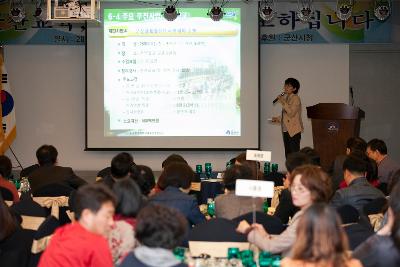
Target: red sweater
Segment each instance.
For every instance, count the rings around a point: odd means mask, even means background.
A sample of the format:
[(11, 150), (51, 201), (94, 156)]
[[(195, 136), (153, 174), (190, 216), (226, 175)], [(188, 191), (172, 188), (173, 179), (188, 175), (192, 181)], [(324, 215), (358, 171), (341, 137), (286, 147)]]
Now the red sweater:
[(113, 265), (111, 254), (107, 240), (103, 237), (97, 234), (92, 233), (83, 228), (79, 223), (72, 223), (57, 229), (44, 253), (40, 258), (39, 267), (112, 267)]

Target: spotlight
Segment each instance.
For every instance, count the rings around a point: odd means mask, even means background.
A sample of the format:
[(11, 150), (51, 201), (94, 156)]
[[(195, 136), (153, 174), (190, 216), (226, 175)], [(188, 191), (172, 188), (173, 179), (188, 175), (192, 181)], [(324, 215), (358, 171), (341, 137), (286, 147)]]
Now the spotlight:
[(263, 20), (268, 22), (272, 20), (275, 17), (276, 13), (275, 8), (275, 4), (274, 0), (262, 0), (264, 1), (260, 2), (259, 11), (259, 15)]
[(176, 7), (175, 7), (178, 1), (174, 2), (174, 4), (172, 0), (170, 1), (170, 5), (167, 6), (162, 14), (166, 20), (170, 21), (174, 21), (177, 17), (179, 15), (180, 15), (178, 11), (176, 9)]
[(338, 18), (344, 21), (348, 20), (351, 16), (352, 14), (353, 4), (353, 0), (337, 0), (337, 3), (336, 14)]
[(391, 12), (391, 5), (390, 0), (375, 0), (375, 4), (374, 13), (375, 16), (378, 20), (383, 21), (387, 19), (390, 16)]
[(221, 7), (217, 6), (213, 6), (209, 12), (206, 14), (214, 21), (220, 21), (223, 17), (224, 13)]
[(313, 13), (313, 11), (312, 0), (298, 0), (298, 7), (297, 16), (300, 20), (300, 21), (305, 23), (310, 21), (312, 17)]

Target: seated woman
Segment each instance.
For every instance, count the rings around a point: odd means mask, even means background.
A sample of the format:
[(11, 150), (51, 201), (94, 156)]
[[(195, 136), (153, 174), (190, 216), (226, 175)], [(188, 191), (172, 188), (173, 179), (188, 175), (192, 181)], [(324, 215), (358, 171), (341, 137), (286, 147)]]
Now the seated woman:
[(166, 166), (160, 177), (161, 181), (159, 185), (163, 190), (149, 199), (150, 203), (163, 205), (174, 208), (181, 212), (185, 216), (188, 221), (190, 226), (203, 222), (205, 219), (204, 215), (200, 212), (197, 200), (192, 196), (188, 195), (189, 190), (190, 192), (191, 183), (194, 179), (194, 173), (190, 166), (184, 163), (172, 163)]
[(186, 235), (187, 227), (187, 223), (183, 215), (174, 209), (157, 205), (149, 205), (141, 210), (137, 218), (136, 232), (135, 236), (140, 245), (124, 259), (120, 267), (129, 267), (133, 266), (138, 267), (183, 267), (187, 266), (176, 259), (172, 252), (173, 249), (180, 244)]
[(258, 180), (261, 179), (262, 181), (263, 177), (263, 173), (260, 169), (260, 163), (256, 161), (248, 160), (246, 160), (246, 153), (244, 152), (236, 156), (234, 164), (237, 165), (241, 165), (246, 166), (250, 168), (252, 172), (252, 179)]
[(400, 266), (400, 185), (398, 182), (391, 191), (389, 202), (389, 207), (387, 212), (388, 218), (386, 225), (380, 230), (355, 249), (353, 256), (361, 261), (364, 267), (378, 267), (382, 266), (389, 267), (396, 267)]
[(108, 240), (114, 264), (116, 265), (120, 264), (124, 257), (136, 247), (136, 241), (134, 236), (136, 221), (136, 216), (142, 206), (142, 194), (137, 184), (131, 178), (124, 178), (114, 183), (113, 189), (117, 200), (114, 218), (114, 224), (111, 229)]
[(273, 253), (283, 253), (285, 256), (289, 251), (294, 243), (296, 238), (296, 230), (300, 219), (304, 213), (305, 210), (314, 203), (327, 202), (331, 195), (331, 190), (330, 179), (326, 173), (319, 167), (311, 165), (305, 165), (295, 169), (290, 177), (290, 188), (293, 204), (300, 209), (294, 216), (286, 230), (279, 235), (271, 235), (259, 224), (248, 225), (248, 223), (244, 221), (240, 223), (237, 230), (243, 233), (248, 233), (248, 241), (254, 244), (263, 250)]
[(225, 187), (225, 194), (217, 196), (215, 199), (215, 212), (217, 218), (221, 218), (232, 219), (250, 212), (253, 210), (253, 202), (257, 211), (263, 211), (263, 198), (258, 198), (254, 199), (251, 197), (236, 196), (235, 191), (236, 179), (246, 179), (250, 180), (253, 179), (253, 175), (252, 171), (248, 166), (242, 165), (233, 165), (232, 167), (228, 168), (225, 172), (223, 176), (223, 183)]
[(292, 248), (290, 258), (284, 258), (280, 266), (285, 267), (334, 267), (362, 267), (361, 263), (357, 260), (351, 258), (348, 252), (348, 242), (345, 233), (341, 226), (341, 222), (339, 217), (336, 213), (334, 209), (325, 204), (318, 203), (309, 207), (300, 218), (297, 229), (297, 239)]
[(154, 174), (151, 168), (147, 166), (143, 165), (136, 165), (132, 170), (130, 176), (137, 184), (140, 188), (144, 196), (149, 197), (155, 194), (155, 179)]

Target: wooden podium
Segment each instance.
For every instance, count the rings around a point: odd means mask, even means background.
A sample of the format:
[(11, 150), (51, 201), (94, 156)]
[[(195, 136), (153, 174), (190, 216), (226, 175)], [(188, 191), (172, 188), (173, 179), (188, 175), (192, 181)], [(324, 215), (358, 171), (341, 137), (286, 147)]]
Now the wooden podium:
[(360, 108), (351, 106), (341, 103), (320, 103), (313, 106), (307, 107), (307, 117), (312, 119), (312, 128), (314, 148), (320, 155), (321, 161), (321, 166), (326, 170), (328, 170), (337, 155), (345, 154), (346, 143), (347, 139), (355, 136), (359, 136), (360, 126), (360, 119), (365, 117), (365, 113)]

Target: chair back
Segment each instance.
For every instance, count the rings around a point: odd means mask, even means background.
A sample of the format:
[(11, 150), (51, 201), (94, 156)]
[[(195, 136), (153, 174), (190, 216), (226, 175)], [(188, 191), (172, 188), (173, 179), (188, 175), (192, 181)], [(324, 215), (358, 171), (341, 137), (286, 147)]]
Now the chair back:
[(189, 241), (203, 241), (226, 242), (247, 242), (247, 238), (246, 235), (241, 234), (236, 231), (237, 224), (230, 220), (223, 218), (214, 218), (203, 223), (197, 224), (189, 233)]
[(3, 187), (0, 187), (0, 193), (3, 199), (3, 200), (12, 201), (13, 201), (13, 196), (12, 192), (8, 189)]
[(74, 189), (71, 187), (61, 184), (56, 183), (52, 183), (39, 188), (34, 191), (33, 192), (33, 196), (36, 197), (52, 197), (65, 196), (69, 196), (70, 194)]

